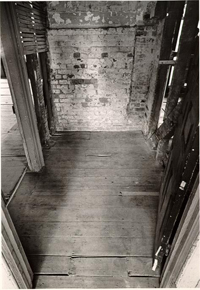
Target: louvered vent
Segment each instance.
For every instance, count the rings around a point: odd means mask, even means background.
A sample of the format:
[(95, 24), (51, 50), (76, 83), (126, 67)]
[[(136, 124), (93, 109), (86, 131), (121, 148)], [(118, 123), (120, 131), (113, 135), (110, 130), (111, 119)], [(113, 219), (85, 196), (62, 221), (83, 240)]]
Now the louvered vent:
[(46, 38), (46, 34), (47, 20), (45, 9), (45, 2), (15, 2), (15, 8), (18, 21), (19, 25), (21, 38), (24, 50), (24, 54), (31, 54), (39, 52), (44, 52), (48, 50)]

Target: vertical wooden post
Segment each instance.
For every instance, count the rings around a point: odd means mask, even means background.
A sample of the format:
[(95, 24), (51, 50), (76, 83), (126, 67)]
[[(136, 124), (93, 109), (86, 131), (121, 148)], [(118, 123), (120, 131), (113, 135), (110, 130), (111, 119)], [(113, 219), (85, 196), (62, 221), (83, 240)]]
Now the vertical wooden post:
[(36, 113), (37, 120), (39, 131), (40, 136), (42, 144), (48, 144), (50, 136), (49, 132), (47, 115), (46, 108), (43, 91), (43, 84), (42, 80), (41, 69), (39, 61), (37, 54), (31, 54), (26, 56), (27, 62), (27, 64), (28, 74), (31, 82), (34, 100)]
[(54, 122), (52, 106), (52, 102), (50, 86), (50, 79), (47, 68), (47, 52), (40, 52), (39, 55), (41, 66), (42, 75), (43, 79), (43, 91), (46, 105), (47, 109), (48, 117), (48, 121), (49, 129), (51, 132), (54, 131)]
[(44, 165), (44, 160), (38, 131), (36, 118), (30, 89), (25, 61), (20, 36), (18, 25), (14, 8), (14, 3), (10, 2), (1, 3), (1, 40), (4, 54), (3, 57), (4, 66), (9, 84), (17, 118), (19, 128), (22, 138), (25, 152), (30, 170), (38, 172)]
[(194, 49), (195, 39), (196, 34), (197, 36), (198, 15), (199, 5), (198, 1), (187, 1), (187, 7), (186, 9), (182, 31), (180, 38), (180, 42), (179, 49), (177, 55), (177, 62), (174, 68), (174, 72), (171, 86), (166, 105), (164, 118), (166, 118), (173, 110), (176, 106), (181, 94), (181, 90), (183, 89), (185, 80), (187, 75), (187, 70), (191, 57), (192, 49)]
[[(160, 55), (160, 60), (168, 60), (171, 58), (171, 54), (175, 47), (178, 31), (183, 11), (184, 1), (168, 2), (168, 10), (164, 13), (168, 12), (168, 16), (165, 16), (165, 23), (164, 25), (162, 41)], [(153, 98), (152, 106), (150, 110), (147, 132), (146, 133), (149, 138), (154, 137), (153, 135), (157, 129), (159, 118), (160, 111), (162, 103), (168, 72), (169, 65), (162, 65), (160, 64), (158, 69), (157, 76), (155, 91)], [(153, 144), (156, 145), (157, 141), (152, 139)], [(159, 5), (163, 5), (162, 3)]]

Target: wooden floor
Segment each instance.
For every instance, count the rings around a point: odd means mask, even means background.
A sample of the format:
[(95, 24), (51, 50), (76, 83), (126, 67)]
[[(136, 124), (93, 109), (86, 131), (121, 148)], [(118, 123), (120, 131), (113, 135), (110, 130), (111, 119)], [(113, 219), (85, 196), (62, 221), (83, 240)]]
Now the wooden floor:
[(152, 257), (158, 201), (158, 195), (161, 173), (161, 169), (155, 165), (155, 160), (146, 144), (141, 132), (70, 132), (53, 137), (55, 144), (52, 148), (45, 152), (46, 166), (45, 170), (40, 174), (26, 173), (21, 185), (9, 206), (9, 210), (26, 252), (35, 275), (34, 284), (36, 288), (151, 288), (158, 287), (159, 274), (152, 271)]
[(9, 87), (6, 79), (0, 79), (0, 86), (1, 108), (1, 169), (2, 167), (1, 176), (1, 184), (3, 193), (6, 200), (8, 201), (14, 189), (25, 169), (27, 165), (27, 163), (23, 147), (21, 135), (20, 135), (17, 124), (17, 120), (15, 114), (13, 113), (12, 106), (13, 105)]

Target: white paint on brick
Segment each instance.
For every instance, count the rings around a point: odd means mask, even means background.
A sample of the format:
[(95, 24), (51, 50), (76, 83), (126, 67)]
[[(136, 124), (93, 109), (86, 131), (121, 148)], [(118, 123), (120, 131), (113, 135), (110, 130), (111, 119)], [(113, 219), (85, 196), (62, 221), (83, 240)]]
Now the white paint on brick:
[(61, 18), (59, 13), (56, 13), (51, 17), (54, 18), (57, 24), (61, 24), (64, 23), (64, 20)]
[[(127, 26), (132, 20), (131, 25), (136, 21), (136, 13), (138, 21), (140, 21), (144, 11), (146, 11), (148, 3), (139, 2), (134, 3), (126, 1), (119, 5), (111, 4), (110, 13), (105, 4), (98, 2), (98, 5), (94, 2), (71, 2), (70, 6), (66, 7), (66, 1), (60, 2), (49, 13), (50, 24), (52, 19), (56, 13), (57, 24), (51, 25), (51, 30), (48, 31), (48, 38), (51, 58), (52, 80), (51, 82), (54, 95), (53, 95), (55, 102), (54, 110), (56, 118), (56, 130), (111, 130), (115, 131), (138, 130), (142, 129), (145, 103), (152, 71), (152, 67), (155, 56), (152, 52), (155, 45), (155, 27), (145, 27), (145, 33), (141, 36), (136, 36), (136, 31), (137, 27), (121, 27), (105, 29), (100, 28), (83, 29), (59, 28), (59, 20), (62, 28), (63, 22), (59, 18), (61, 14), (66, 23), (68, 16), (68, 12), (70, 12), (70, 25), (80, 23), (80, 20), (89, 24), (102, 23), (112, 24), (119, 20), (117, 16), (122, 17), (120, 13), (128, 13)], [(77, 83), (81, 80), (94, 81), (94, 83)], [(74, 53), (80, 53), (80, 57), (74, 57)], [(91, 11), (87, 11), (89, 3), (91, 4)], [(131, 8), (134, 13), (130, 17), (129, 13)], [(105, 14), (98, 14), (97, 11), (105, 12)], [(127, 116), (127, 107), (128, 106), (129, 113)], [(78, 82), (73, 84), (73, 79)], [(52, 29), (53, 26), (60, 29)], [(130, 91), (132, 93), (130, 103)]]

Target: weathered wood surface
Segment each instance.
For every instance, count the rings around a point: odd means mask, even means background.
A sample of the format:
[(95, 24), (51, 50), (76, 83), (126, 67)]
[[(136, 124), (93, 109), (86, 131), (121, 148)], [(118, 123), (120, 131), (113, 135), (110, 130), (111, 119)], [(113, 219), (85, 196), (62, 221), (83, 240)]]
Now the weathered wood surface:
[[(39, 174), (27, 173), (13, 200), (9, 205), (9, 209), (17, 230), (34, 271), (38, 276), (35, 282), (36, 288), (67, 287), (111, 288), (120, 287), (158, 287), (158, 279), (159, 273), (152, 272), (152, 257), (158, 201), (158, 193), (161, 174), (160, 168), (156, 165), (152, 154), (145, 143), (141, 132), (128, 133), (96, 132), (69, 132), (53, 138), (56, 144), (45, 153), (46, 159), (46, 169)], [(66, 277), (57, 275), (70, 275)], [(51, 283), (51, 278), (55, 278)]]
[(82, 276), (90, 277), (93, 276), (108, 276), (129, 277), (133, 276), (156, 277), (160, 277), (157, 271), (152, 271), (151, 267), (152, 263), (152, 259), (145, 257), (93, 257), (68, 257), (60, 256), (56, 258), (56, 260), (54, 256), (31, 256), (31, 265), (33, 269), (35, 274), (60, 274)]
[(35, 280), (36, 288), (57, 288), (55, 289), (62, 288), (114, 288), (155, 288), (159, 287), (159, 285), (158, 278), (129, 277), (125, 278), (115, 277), (116, 278), (104, 276), (102, 277), (73, 277), (45, 276), (36, 276)]
[(128, 237), (145, 238), (154, 238), (155, 230), (155, 226), (148, 224), (143, 224), (139, 221), (134, 221), (130, 222), (126, 221), (106, 221), (96, 222), (92, 221), (86, 222), (82, 221), (68, 222), (50, 222), (32, 221), (27, 223), (21, 220), (15, 222), (16, 229), (21, 236), (30, 236), (53, 237)]
[(26, 236), (22, 236), (21, 240), (25, 250), (28, 254), (39, 255), (71, 256), (93, 256), (97, 257), (102, 256), (131, 256), (150, 257), (152, 256), (153, 248), (152, 238), (145, 239), (143, 238), (111, 237), (52, 237), (48, 238), (44, 237)]
[(42, 150), (39, 138), (38, 130), (35, 116), (34, 107), (32, 99), (25, 61), (24, 57), (21, 37), (16, 17), (15, 8), (15, 3), (9, 3), (4, 2), (1, 6), (1, 10), (2, 12), (1, 16), (2, 25), (1, 38), (4, 57), (3, 56), (3, 61), (6, 74), (11, 92), (16, 114), (19, 126), (19, 130), (21, 134), (26, 157), (29, 167), (33, 171), (39, 171), (44, 165)]

